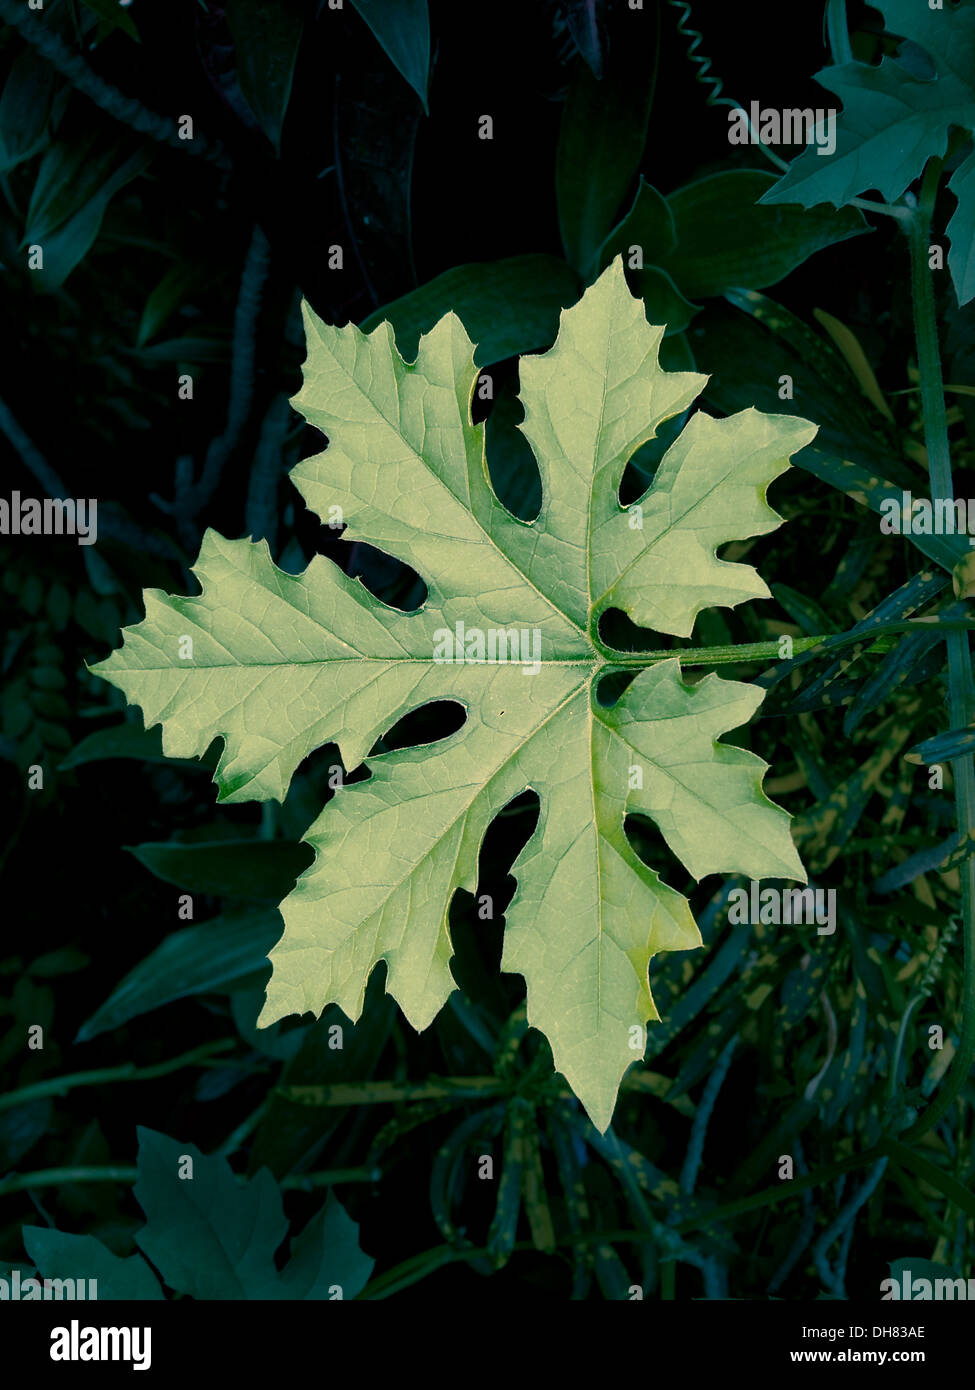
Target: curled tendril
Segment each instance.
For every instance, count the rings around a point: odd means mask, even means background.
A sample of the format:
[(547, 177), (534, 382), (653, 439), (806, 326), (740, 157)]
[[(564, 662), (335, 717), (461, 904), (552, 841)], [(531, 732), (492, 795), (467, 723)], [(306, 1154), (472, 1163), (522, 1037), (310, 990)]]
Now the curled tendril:
[(691, 5), (684, 0), (668, 0), (668, 4), (679, 12), (676, 29), (688, 42), (687, 57), (697, 70), (694, 75), (696, 81), (706, 89), (706, 105), (711, 106), (723, 105), (740, 111), (744, 118), (752, 141), (781, 172), (790, 167), (761, 141), (748, 114), (737, 100), (722, 95), (723, 81), (711, 72), (712, 60), (699, 50), (704, 39), (700, 31), (690, 27)]

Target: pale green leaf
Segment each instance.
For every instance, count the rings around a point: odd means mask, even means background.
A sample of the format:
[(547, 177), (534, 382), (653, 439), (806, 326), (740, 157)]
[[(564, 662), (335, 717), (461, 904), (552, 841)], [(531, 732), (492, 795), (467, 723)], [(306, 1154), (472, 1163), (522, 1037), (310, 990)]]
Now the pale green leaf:
[[(147, 726), (161, 721), (167, 756), (199, 756), (217, 736), (225, 741), (216, 777), (223, 802), (283, 797), (300, 760), (326, 742), (336, 742), (348, 770), (368, 759), (369, 777), (340, 789), (304, 837), (317, 855), (282, 905), (286, 932), (271, 954), (273, 969), (261, 1025), (334, 1002), (355, 1021), (374, 965), (385, 959), (388, 990), (417, 1029), (428, 1026), (454, 988), (447, 910), (456, 888), (476, 891), (479, 848), (494, 815), (528, 788), (541, 798), (539, 825), (512, 869), (519, 887), (507, 915), (503, 968), (526, 976), (529, 1020), (546, 1034), (562, 1071), (601, 1130), (608, 1126), (622, 1073), (638, 1055), (632, 1040), (655, 1014), (647, 976), (653, 954), (701, 944), (687, 901), (639, 859), (623, 827), (627, 814), (648, 816), (692, 876), (716, 872), (805, 879), (784, 814), (763, 796), (761, 759), (717, 739), (753, 716), (763, 692), (713, 676), (689, 686), (675, 658), (654, 661), (612, 652), (598, 638), (599, 616), (611, 606), (660, 632), (687, 636), (700, 609), (768, 595), (753, 568), (716, 559), (718, 545), (771, 530), (780, 520), (765, 502), (765, 489), (816, 431), (805, 420), (747, 410), (720, 422), (698, 413), (663, 457), (655, 483), (637, 503), (621, 507), (618, 491), (627, 461), (664, 421), (689, 407), (706, 378), (658, 366), (664, 328), (649, 325), (616, 260), (562, 320), (554, 348), (520, 361), (524, 430), (539, 465), (544, 503), (534, 522), (518, 521), (496, 500), (486, 468), (483, 427), (471, 425), (470, 404), (477, 376), (473, 345), (452, 312), (421, 338), (415, 363), (404, 363), (385, 322), (370, 333), (325, 325), (306, 307), (308, 354), (296, 408), (329, 437), (328, 449), (291, 472), (308, 505), (325, 521), (340, 507), (347, 540), (360, 537), (415, 568), (429, 587), (425, 604), (414, 614), (391, 609), (321, 556), (295, 577), (273, 566), (266, 545), (206, 535), (196, 571), (203, 593), (191, 599), (146, 592), (146, 621), (126, 631), (124, 646), (96, 668), (142, 707)], [(376, 740), (408, 712), (434, 700), (456, 700), (468, 714), (461, 729), (437, 744), (368, 756)], [(596, 699), (598, 679), (621, 663), (646, 666), (612, 708)], [(489, 631), (528, 635), (518, 658), (477, 646)], [(458, 664), (438, 660), (458, 623), (471, 635)]]

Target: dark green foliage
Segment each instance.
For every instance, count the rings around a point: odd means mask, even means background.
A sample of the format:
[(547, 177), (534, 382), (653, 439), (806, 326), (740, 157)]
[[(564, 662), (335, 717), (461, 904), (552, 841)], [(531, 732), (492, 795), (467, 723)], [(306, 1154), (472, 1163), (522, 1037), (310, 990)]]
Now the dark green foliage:
[[(114, 0), (47, 0), (42, 19), (18, 0), (0, 0), (0, 232), (6, 353), (0, 408), (3, 495), (98, 498), (99, 541), (2, 535), (0, 769), (7, 812), (0, 856), (7, 918), (0, 997), (0, 1258), (54, 1276), (87, 1260), (110, 1295), (313, 1298), (396, 1295), (413, 1287), (452, 1298), (490, 1285), (500, 1299), (750, 1298), (876, 1297), (890, 1270), (971, 1272), (975, 1245), (970, 1081), (926, 1135), (911, 1133), (951, 1066), (966, 992), (960, 888), (975, 842), (952, 802), (953, 773), (975, 748), (975, 713), (951, 720), (946, 636), (971, 626), (968, 536), (883, 534), (877, 516), (884, 498), (929, 495), (907, 244), (896, 219), (851, 206), (758, 203), (779, 176), (758, 146), (729, 146), (719, 73), (774, 106), (823, 106), (820, 7), (753, 6), (746, 26), (725, 6), (502, 3), (472, 22), (467, 5), (356, 0), (339, 12), (316, 0), (118, 6)], [(605, 1137), (591, 1127), (523, 1013), (524, 981), (497, 973), (511, 865), (538, 815), (530, 794), (508, 806), (484, 844), (478, 900), (460, 894), (451, 911), (458, 990), (430, 1030), (414, 1034), (373, 977), (356, 1027), (334, 1009), (256, 1030), (280, 898), (309, 858), (299, 839), (344, 772), (331, 748), (302, 765), (284, 804), (215, 806), (209, 779), (220, 748), (196, 764), (167, 758), (111, 687), (87, 673), (137, 618), (143, 586), (182, 592), (204, 528), (265, 538), (278, 565), (294, 573), (323, 552), (397, 607), (423, 601), (418, 576), (364, 544), (342, 547), (310, 517), (285, 475), (319, 443), (286, 404), (300, 383), (302, 293), (327, 322), (393, 323), (404, 355), (448, 308), (463, 318), (493, 389), (476, 401), (499, 495), (522, 518), (537, 513), (540, 487), (518, 420), (516, 355), (550, 347), (561, 311), (619, 253), (652, 321), (668, 321), (664, 366), (711, 373), (703, 403), (719, 415), (749, 406), (806, 416), (821, 428), (769, 499), (790, 524), (724, 555), (758, 565), (774, 598), (703, 616), (686, 647), (767, 644), (725, 674), (767, 687), (768, 699), (740, 740), (774, 767), (765, 788), (787, 810), (813, 886), (836, 893), (837, 929), (728, 921), (736, 880), (672, 883), (691, 898), (706, 948), (656, 960), (650, 978), (659, 1015)], [(947, 423), (957, 496), (975, 496), (975, 304), (959, 307), (947, 268), (933, 282), (949, 390)], [(228, 1284), (209, 1253), (180, 1248), (194, 1222), (170, 1176), (176, 1154), (192, 1154), (207, 1176), (218, 1245), (257, 1223), (261, 1246)], [(857, 59), (897, 50), (865, 5), (848, 6)], [(935, 227), (955, 211), (943, 184), (966, 155), (963, 141), (949, 150)], [(623, 492), (656, 469), (657, 440), (631, 464)], [(648, 863), (659, 853), (652, 826), (627, 826)], [(424, 738), (444, 735), (442, 710), (416, 716)], [(774, 69), (759, 37), (776, 32)]]

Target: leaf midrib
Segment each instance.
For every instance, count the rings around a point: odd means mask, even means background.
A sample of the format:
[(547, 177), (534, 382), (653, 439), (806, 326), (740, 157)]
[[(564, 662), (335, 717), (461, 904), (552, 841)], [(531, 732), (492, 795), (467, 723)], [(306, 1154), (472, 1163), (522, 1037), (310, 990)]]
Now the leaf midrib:
[[(278, 667), (286, 669), (308, 666), (379, 664), (390, 666), (423, 665), (433, 669), (440, 668), (484, 666), (493, 668), (506, 666), (519, 667), (534, 665), (534, 661), (445, 661), (441, 662), (428, 658), (372, 657), (363, 655), (349, 656), (344, 656), (275, 662), (245, 661), (216, 664), (187, 663), (184, 668), (176, 667), (171, 663), (163, 666), (142, 666), (126, 668), (129, 674), (172, 672), (188, 674), (194, 671), (208, 672), (228, 670), (273, 669)], [(539, 658), (540, 667), (561, 667), (580, 666), (588, 670), (596, 666), (613, 664), (594, 651), (591, 657), (557, 658)]]

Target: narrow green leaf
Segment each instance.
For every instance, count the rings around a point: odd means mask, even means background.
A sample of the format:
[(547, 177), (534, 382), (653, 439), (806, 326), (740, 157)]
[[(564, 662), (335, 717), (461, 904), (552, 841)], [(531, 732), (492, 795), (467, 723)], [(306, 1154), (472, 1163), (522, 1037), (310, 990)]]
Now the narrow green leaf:
[(229, 342), (212, 338), (193, 337), (174, 339), (138, 348), (138, 355), (144, 360), (152, 362), (223, 363), (229, 361), (231, 356), (231, 346)]
[(131, 970), (78, 1032), (76, 1041), (86, 1041), (179, 998), (226, 989), (265, 967), (267, 954), (280, 934), (280, 921), (276, 910), (263, 909), (229, 915), (172, 933)]
[(249, 898), (281, 898), (308, 862), (308, 853), (304, 846), (290, 842), (242, 839), (195, 843), (175, 841), (146, 843), (126, 848), (158, 878), (193, 892)]
[(932, 1160), (899, 1140), (886, 1137), (879, 1141), (878, 1148), (889, 1155), (894, 1162), (910, 1170), (937, 1190), (950, 1202), (969, 1217), (975, 1217), (975, 1195), (956, 1178)]
[(560, 229), (567, 260), (584, 277), (595, 268), (599, 249), (612, 228), (622, 202), (639, 167), (644, 148), (652, 96), (654, 68), (651, 60), (641, 53), (639, 61), (628, 61), (611, 80), (598, 81), (585, 63), (579, 64), (563, 110), (556, 157), (556, 186)]
[(632, 247), (639, 248), (644, 265), (663, 265), (673, 254), (677, 244), (676, 226), (672, 209), (667, 199), (640, 176), (637, 193), (628, 213), (607, 236), (599, 250), (598, 267), (601, 272), (618, 255), (623, 255), (625, 265)]
[(199, 282), (201, 275), (199, 266), (191, 262), (180, 262), (170, 268), (149, 295), (142, 313), (137, 335), (136, 346), (142, 347), (157, 334), (184, 300), (187, 292)]
[(107, 140), (100, 122), (76, 136), (61, 138), (52, 144), (39, 166), (27, 213), (24, 243), (40, 243), (61, 225), (86, 208), (108, 181), (121, 162), (123, 143), (119, 140)]
[(682, 334), (700, 307), (690, 302), (680, 290), (669, 273), (658, 266), (649, 266), (644, 269), (631, 272), (633, 285), (646, 307), (649, 321), (665, 323), (668, 336)]
[(909, 755), (913, 760), (928, 765), (947, 761), (970, 754), (975, 750), (975, 726), (969, 726), (964, 728), (947, 731), (934, 736), (924, 741), (911, 750)]
[(885, 655), (877, 670), (865, 680), (845, 715), (843, 727), (845, 736), (851, 737), (869, 712), (906, 685), (915, 683), (940, 669), (945, 664), (946, 656), (943, 646), (944, 634), (935, 627), (933, 631), (907, 635), (899, 641), (896, 647)]
[(151, 161), (153, 151), (146, 145), (136, 151), (109, 173), (109, 165), (117, 162), (117, 151), (112, 150), (112, 159), (97, 157), (91, 170), (79, 170), (79, 183), (62, 186), (61, 179), (70, 179), (76, 160), (85, 158), (76, 145), (66, 153), (59, 141), (45, 156), (28, 213), (28, 229), (23, 245), (40, 245), (43, 252), (43, 269), (37, 273), (38, 287), (47, 292), (56, 291), (83, 258), (96, 240), (106, 208), (114, 194), (144, 170)]
[(0, 172), (6, 172), (44, 148), (56, 78), (55, 69), (30, 48), (26, 48), (15, 60), (9, 70), (0, 99)]
[(306, 6), (304, 0), (276, 0), (270, 4), (263, 0), (227, 0), (227, 20), (233, 37), (239, 82), (244, 95), (259, 124), (277, 151), (292, 87), (294, 70), (303, 30)]
[(430, 58), (430, 25), (427, 0), (352, 0), (352, 4), (367, 24), (391, 61), (420, 98), (425, 111), (428, 111), (428, 85)]
[(112, 29), (117, 28), (122, 30), (125, 34), (139, 44), (141, 39), (132, 17), (122, 6), (118, 0), (81, 0), (85, 5)]
[[(69, 770), (92, 762), (115, 759), (132, 759), (156, 763), (173, 763), (163, 754), (160, 730), (156, 728), (146, 730), (137, 723), (129, 722), (115, 727), (99, 730), (83, 739), (59, 765), (61, 770)], [(183, 760), (186, 767), (212, 770), (216, 764), (215, 759), (205, 757), (201, 760)]]

